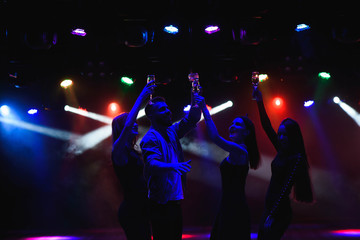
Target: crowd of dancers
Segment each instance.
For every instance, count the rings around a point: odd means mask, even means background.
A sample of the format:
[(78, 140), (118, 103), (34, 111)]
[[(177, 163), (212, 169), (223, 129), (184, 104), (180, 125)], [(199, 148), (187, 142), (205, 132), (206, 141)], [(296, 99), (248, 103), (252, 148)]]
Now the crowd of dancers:
[[(221, 148), (230, 154), (220, 163), (220, 170), (222, 182), (222, 195), (220, 205), (210, 235), (210, 240), (251, 240), (251, 225), (250, 214), (245, 193), (245, 186), (249, 168), (257, 169), (260, 163), (260, 156), (257, 144), (254, 123), (246, 116), (239, 116), (234, 119), (229, 127), (229, 141), (220, 136), (207, 108), (204, 97), (196, 93), (192, 93), (192, 102), (190, 112), (178, 122), (173, 124), (171, 111), (163, 97), (155, 97), (148, 101), (145, 108), (146, 115), (151, 121), (150, 129), (143, 138), (139, 146), (137, 145), (138, 129), (136, 118), (142, 104), (146, 102), (156, 86), (150, 81), (141, 92), (130, 112), (119, 115), (112, 121), (113, 144), (112, 159), (115, 172), (123, 187), (123, 193), (124, 199), (119, 208), (118, 218), (128, 240), (150, 240), (152, 235), (154, 240), (182, 240), (183, 224), (181, 202), (184, 197), (184, 192), (186, 181), (186, 173), (191, 170), (190, 162), (184, 159), (182, 148), (179, 140), (194, 128), (203, 113), (208, 133), (212, 141)], [(291, 222), (292, 216), (292, 211), (290, 203), (290, 195), (292, 191), (294, 200), (310, 203), (314, 201), (309, 173), (309, 168), (302, 135), (299, 125), (295, 120), (287, 118), (282, 121), (277, 132), (273, 128), (265, 109), (261, 92), (258, 88), (254, 88), (253, 96), (256, 100), (262, 126), (277, 153), (271, 164), (271, 179), (266, 195), (264, 210), (259, 226), (258, 240), (277, 240), (281, 238)]]

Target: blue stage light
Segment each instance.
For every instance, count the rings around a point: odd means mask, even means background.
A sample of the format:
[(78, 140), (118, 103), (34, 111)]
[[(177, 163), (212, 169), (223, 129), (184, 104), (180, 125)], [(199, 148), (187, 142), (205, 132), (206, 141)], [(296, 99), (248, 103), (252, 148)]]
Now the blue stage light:
[(176, 27), (172, 25), (169, 25), (164, 27), (164, 31), (171, 34), (177, 34), (179, 31), (180, 30)]
[(38, 113), (38, 110), (33, 108), (34, 109), (29, 109), (28, 112), (29, 115), (33, 115)]
[(10, 110), (9, 106), (6, 105), (2, 105), (0, 108), (0, 114), (5, 117), (8, 116), (9, 116), (10, 112)]
[(310, 26), (306, 24), (302, 23), (303, 24), (298, 24), (295, 30), (297, 32), (298, 32), (310, 29)]

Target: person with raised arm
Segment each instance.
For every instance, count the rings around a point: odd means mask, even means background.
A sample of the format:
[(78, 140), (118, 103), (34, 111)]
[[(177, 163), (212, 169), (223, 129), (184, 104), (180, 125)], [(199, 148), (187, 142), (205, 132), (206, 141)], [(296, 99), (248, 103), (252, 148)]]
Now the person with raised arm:
[(272, 126), (269, 118), (266, 112), (261, 92), (259, 88), (255, 88), (253, 94), (257, 103), (262, 126), (269, 139), (277, 152), (275, 157), (271, 164), (271, 171), (272, 173), (269, 186), (266, 194), (265, 205), (265, 209), (259, 227), (258, 240), (280, 240), (284, 234), (291, 222), (292, 216), (292, 210), (289, 196), (293, 188), (294, 199), (301, 202), (313, 203), (313, 195), (310, 177), (308, 172), (309, 167), (303, 139), (299, 124), (291, 118), (287, 118), (282, 121), (276, 133)]
[(201, 116), (201, 111), (199, 107), (193, 107), (204, 100), (199, 94), (193, 94), (193, 99), (192, 106), (189, 113), (177, 123), (172, 124), (172, 114), (164, 98), (158, 96), (150, 100), (145, 108), (146, 116), (150, 119), (151, 123), (150, 129), (143, 138), (140, 145), (145, 164), (145, 175), (149, 189), (148, 196), (150, 200), (150, 214), (153, 236), (154, 240), (182, 240), (182, 213), (181, 202), (184, 198), (185, 174), (191, 170), (190, 161), (185, 161), (181, 145), (179, 140), (187, 134), (190, 130), (194, 129)]
[(153, 93), (155, 86), (151, 81), (144, 88), (137, 99), (134, 105), (129, 113), (124, 113), (114, 118), (112, 122), (112, 136), (113, 140), (112, 157), (113, 166), (116, 174), (123, 188), (123, 193), (124, 199), (119, 208), (118, 213), (118, 218), (128, 240), (151, 240), (151, 230), (148, 211), (147, 188), (143, 172), (144, 164), (139, 149), (136, 143), (138, 135), (138, 124), (136, 123), (136, 119), (141, 106), (146, 99)]
[(202, 109), (208, 132), (212, 141), (218, 146), (230, 154), (220, 163), (220, 170), (222, 182), (222, 194), (220, 206), (211, 233), (210, 240), (251, 240), (251, 226), (250, 215), (245, 193), (245, 186), (249, 168), (257, 169), (260, 162), (260, 157), (257, 144), (254, 125), (250, 119), (246, 116), (236, 117), (232, 122), (229, 128), (229, 138), (232, 140), (227, 140), (220, 136), (207, 108), (204, 102)]

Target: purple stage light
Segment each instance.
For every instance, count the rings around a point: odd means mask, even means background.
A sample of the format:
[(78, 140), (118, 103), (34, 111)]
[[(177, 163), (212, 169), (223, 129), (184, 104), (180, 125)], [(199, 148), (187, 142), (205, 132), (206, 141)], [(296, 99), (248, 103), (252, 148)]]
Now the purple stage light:
[(212, 34), (216, 32), (220, 31), (220, 30), (219, 26), (213, 25), (209, 25), (211, 26), (207, 26), (205, 29), (205, 32), (208, 34)]
[(23, 240), (75, 240), (79, 239), (78, 237), (70, 236), (41, 236), (37, 237), (32, 237), (26, 238)]
[(347, 237), (360, 237), (360, 229), (342, 229), (344, 230), (338, 230), (332, 231), (330, 232), (334, 235), (337, 235)]
[(75, 35), (84, 37), (85, 35), (86, 37), (86, 33), (84, 29), (77, 28), (77, 29), (72, 30), (72, 34)]

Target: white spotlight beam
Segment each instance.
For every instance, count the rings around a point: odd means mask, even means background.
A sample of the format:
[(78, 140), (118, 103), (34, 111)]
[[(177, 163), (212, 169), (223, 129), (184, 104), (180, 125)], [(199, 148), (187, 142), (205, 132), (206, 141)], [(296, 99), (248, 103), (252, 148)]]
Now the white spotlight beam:
[[(224, 110), (233, 106), (233, 102), (231, 101), (227, 101), (227, 102), (213, 108), (209, 111), (210, 115), (213, 115), (218, 113)], [(204, 118), (202, 115), (200, 121), (204, 120)]]
[[(64, 108), (65, 111), (68, 111), (77, 114), (93, 119), (107, 124), (111, 124), (113, 119), (107, 116), (91, 112), (77, 108), (72, 107), (68, 105), (67, 104)], [(141, 109), (138, 114), (137, 119), (141, 118), (141, 117), (145, 116), (145, 110), (143, 109)]]
[[(77, 155), (81, 154), (85, 151), (95, 146), (104, 140), (111, 136), (112, 132), (111, 126), (106, 125), (88, 133), (77, 139), (75, 139), (68, 149), (68, 152), (71, 152)], [(80, 109), (73, 108), (69, 106), (65, 106), (65, 110), (85, 116), (97, 120), (110, 124), (111, 124), (112, 119), (108, 117), (99, 114), (93, 113), (88, 112)], [(217, 113), (234, 105), (231, 101), (225, 103), (215, 107), (210, 110), (210, 114), (212, 115)], [(141, 109), (137, 117), (138, 119), (146, 115), (144, 109)], [(144, 130), (142, 130), (142, 135), (144, 134)]]
[(64, 108), (65, 111), (68, 111), (74, 113), (90, 118), (107, 124), (111, 124), (112, 120), (112, 118), (102, 115), (84, 110), (76, 108), (66, 105)]
[(74, 140), (70, 145), (68, 149), (68, 152), (74, 153), (76, 155), (82, 154), (85, 151), (94, 147), (98, 144), (106, 139), (111, 136), (112, 132), (111, 126), (110, 125), (106, 125), (90, 132)]
[(360, 125), (360, 115), (357, 111), (347, 104), (340, 100), (336, 102), (338, 103), (337, 104), (352, 118), (358, 125), (359, 127)]
[(78, 138), (79, 138), (80, 135), (67, 131), (51, 128), (37, 125), (28, 123), (23, 121), (12, 119), (1, 117), (0, 116), (0, 121), (4, 123), (8, 124), (24, 129), (42, 134), (47, 136), (66, 141), (71, 140)]

